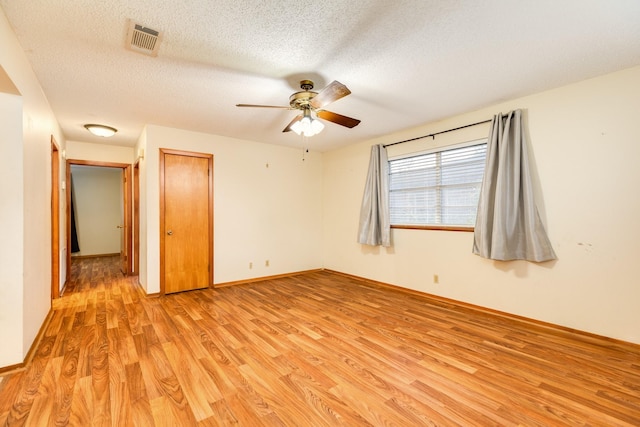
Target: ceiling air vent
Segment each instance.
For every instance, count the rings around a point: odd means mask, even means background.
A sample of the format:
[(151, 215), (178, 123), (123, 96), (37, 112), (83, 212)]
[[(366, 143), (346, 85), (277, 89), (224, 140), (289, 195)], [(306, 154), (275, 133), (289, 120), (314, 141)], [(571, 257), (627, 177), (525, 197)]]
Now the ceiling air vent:
[(157, 56), (161, 37), (161, 33), (157, 31), (132, 22), (131, 21), (127, 35), (126, 46), (128, 49), (150, 56)]

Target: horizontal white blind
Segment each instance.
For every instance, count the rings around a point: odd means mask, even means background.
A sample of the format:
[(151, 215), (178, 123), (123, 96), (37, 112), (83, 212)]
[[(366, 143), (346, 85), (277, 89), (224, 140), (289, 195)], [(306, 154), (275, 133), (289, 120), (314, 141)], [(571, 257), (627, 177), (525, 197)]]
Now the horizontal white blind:
[(476, 145), (454, 148), (392, 160), (389, 161), (390, 195), (390, 216), (392, 225), (435, 225), (458, 226), (474, 226), (480, 190), (484, 172), (486, 153), (486, 141)]

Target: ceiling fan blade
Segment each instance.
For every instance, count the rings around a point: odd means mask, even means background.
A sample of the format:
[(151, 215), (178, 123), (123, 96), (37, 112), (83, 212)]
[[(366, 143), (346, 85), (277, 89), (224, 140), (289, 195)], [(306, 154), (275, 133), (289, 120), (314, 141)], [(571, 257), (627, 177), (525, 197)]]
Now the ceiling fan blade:
[(349, 128), (352, 128), (356, 126), (360, 123), (360, 120), (349, 117), (328, 111), (324, 110), (321, 110), (316, 113), (317, 117)]
[(289, 106), (276, 106), (266, 105), (246, 104), (236, 104), (237, 107), (245, 107), (264, 108), (268, 108), (287, 109), (293, 109)]
[(299, 121), (303, 118), (303, 114), (300, 114), (293, 119), (282, 132), (288, 132), (292, 130), (291, 127), (294, 124)]
[(319, 109), (326, 105), (344, 97), (350, 94), (351, 92), (346, 86), (341, 83), (337, 81), (333, 81), (333, 82), (320, 91), (315, 97), (310, 100), (310, 105), (315, 109)]

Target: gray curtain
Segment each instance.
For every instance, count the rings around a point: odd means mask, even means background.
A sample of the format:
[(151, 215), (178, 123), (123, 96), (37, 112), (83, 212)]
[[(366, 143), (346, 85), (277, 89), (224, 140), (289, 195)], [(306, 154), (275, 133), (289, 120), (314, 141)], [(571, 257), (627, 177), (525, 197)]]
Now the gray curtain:
[(535, 204), (531, 177), (529, 169), (526, 137), (522, 122), (521, 110), (515, 110), (504, 116), (500, 114), (494, 116), (488, 139), (486, 165), (481, 191), (474, 234), (473, 253), (485, 258), (497, 260), (514, 260), (519, 259), (538, 262), (552, 260), (557, 258), (548, 238)]
[(358, 242), (363, 244), (388, 247), (391, 246), (390, 235), (389, 202), (389, 184), (388, 161), (386, 149), (383, 145), (372, 146), (369, 168), (361, 208)]

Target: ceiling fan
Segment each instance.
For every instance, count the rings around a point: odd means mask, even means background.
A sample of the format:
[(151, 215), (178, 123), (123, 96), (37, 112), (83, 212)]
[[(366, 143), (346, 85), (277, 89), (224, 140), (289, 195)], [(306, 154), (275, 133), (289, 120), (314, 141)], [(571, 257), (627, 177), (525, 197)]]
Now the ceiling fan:
[(324, 124), (317, 118), (332, 122), (345, 127), (352, 128), (359, 124), (360, 120), (335, 113), (322, 109), (327, 105), (352, 93), (347, 87), (338, 81), (334, 81), (319, 92), (313, 91), (314, 83), (309, 80), (303, 80), (299, 83), (302, 90), (292, 94), (289, 99), (289, 106), (280, 106), (245, 104), (236, 104), (237, 107), (278, 108), (293, 110), (300, 110), (301, 114), (298, 115), (284, 128), (283, 132), (293, 131), (298, 134), (302, 134), (306, 136), (311, 136), (320, 132), (324, 128)]

